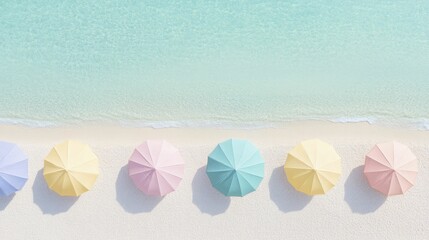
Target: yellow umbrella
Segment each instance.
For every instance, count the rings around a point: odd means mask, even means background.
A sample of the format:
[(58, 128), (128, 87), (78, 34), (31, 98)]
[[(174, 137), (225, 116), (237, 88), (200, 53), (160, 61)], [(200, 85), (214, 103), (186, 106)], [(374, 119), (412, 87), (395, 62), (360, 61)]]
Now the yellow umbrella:
[(311, 140), (303, 141), (289, 152), (284, 168), (288, 180), (295, 189), (308, 195), (324, 194), (332, 188), (339, 180), (341, 173), (341, 161), (339, 155), (337, 154), (332, 146), (318, 139), (313, 139)]
[(78, 196), (91, 189), (94, 184), (99, 173), (99, 164), (97, 158), (88, 145), (75, 141), (66, 141), (54, 147), (45, 159), (44, 164), (44, 177), (50, 189), (62, 196)]

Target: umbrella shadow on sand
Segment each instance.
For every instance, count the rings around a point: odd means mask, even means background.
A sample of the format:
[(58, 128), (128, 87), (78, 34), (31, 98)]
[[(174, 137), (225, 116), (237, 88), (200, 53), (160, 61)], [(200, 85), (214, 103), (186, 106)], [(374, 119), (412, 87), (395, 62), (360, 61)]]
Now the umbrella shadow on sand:
[(78, 199), (78, 197), (64, 197), (59, 195), (50, 189), (49, 188), (46, 183), (43, 174), (43, 169), (38, 171), (34, 182), (32, 187), (33, 195), (33, 202), (38, 205), (41, 210), (44, 214), (49, 214), (54, 215), (68, 211), (75, 203)]
[(116, 182), (116, 199), (125, 211), (135, 214), (145, 212), (150, 212), (162, 201), (163, 197), (150, 196), (146, 195), (137, 188), (132, 181), (128, 174), (128, 165), (121, 167)]
[(277, 168), (273, 170), (269, 183), (270, 198), (277, 206), (280, 210), (286, 213), (288, 212), (299, 211), (303, 209), (308, 205), (312, 198), (311, 196), (308, 196), (303, 193), (296, 191), (288, 182), (284, 172), (284, 166)]
[(214, 188), (213, 188), (207, 175), (205, 171), (206, 167), (201, 167), (203, 168), (198, 169), (192, 181), (192, 188), (193, 196), (192, 200), (193, 204), (197, 206), (202, 213), (206, 213), (213, 216), (226, 212), (230, 204), (231, 200), (230, 198), (225, 196), (219, 192)]
[(386, 200), (386, 197), (380, 193), (370, 187), (365, 177), (363, 172), (364, 166), (360, 166), (353, 169), (348, 177), (345, 182), (345, 194), (344, 199), (347, 203), (351, 209), (353, 213), (366, 214), (376, 211)]
[(0, 197), (0, 211), (1, 211), (5, 210), (7, 206), (8, 206), (15, 196), (15, 193), (11, 195), (6, 197)]

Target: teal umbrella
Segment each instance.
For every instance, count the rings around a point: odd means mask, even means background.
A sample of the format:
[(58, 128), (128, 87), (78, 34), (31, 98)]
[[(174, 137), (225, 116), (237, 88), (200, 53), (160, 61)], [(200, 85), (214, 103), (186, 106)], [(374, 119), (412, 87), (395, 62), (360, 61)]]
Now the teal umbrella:
[(249, 142), (245, 140), (239, 140), (231, 139), (218, 144), (217, 146), (209, 156), (206, 171), (209, 178), (214, 188), (215, 188), (227, 196), (243, 196), (256, 190), (264, 176), (264, 162), (258, 150)]

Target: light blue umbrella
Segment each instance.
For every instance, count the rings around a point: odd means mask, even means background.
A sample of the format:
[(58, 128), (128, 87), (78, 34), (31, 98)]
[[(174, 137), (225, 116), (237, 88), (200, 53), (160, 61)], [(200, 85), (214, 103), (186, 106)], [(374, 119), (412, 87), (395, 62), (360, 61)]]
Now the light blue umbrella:
[(28, 159), (22, 151), (18, 147), (18, 146), (12, 143), (4, 142), (0, 141), (0, 197), (8, 196), (20, 190), (25, 184), (28, 178)]
[(219, 144), (217, 146), (209, 156), (206, 171), (209, 178), (214, 188), (215, 188), (227, 196), (243, 196), (256, 190), (264, 176), (264, 162), (258, 150), (250, 142), (243, 140), (230, 139)]

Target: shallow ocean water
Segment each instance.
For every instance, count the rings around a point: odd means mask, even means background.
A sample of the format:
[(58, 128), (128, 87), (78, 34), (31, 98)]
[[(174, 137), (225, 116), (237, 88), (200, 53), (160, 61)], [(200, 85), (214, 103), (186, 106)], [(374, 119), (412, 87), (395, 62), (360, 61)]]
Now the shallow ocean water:
[(250, 127), (271, 126), (286, 121), (318, 119), (345, 122), (366, 121), (429, 128), (429, 1), (418, 1), (411, 4), (407, 1), (299, 1), (173, 1), (77, 1), (62, 3), (55, 1), (0, 2), (0, 118), (2, 122), (42, 126), (54, 124), (102, 121), (151, 127), (183, 126)]

